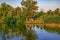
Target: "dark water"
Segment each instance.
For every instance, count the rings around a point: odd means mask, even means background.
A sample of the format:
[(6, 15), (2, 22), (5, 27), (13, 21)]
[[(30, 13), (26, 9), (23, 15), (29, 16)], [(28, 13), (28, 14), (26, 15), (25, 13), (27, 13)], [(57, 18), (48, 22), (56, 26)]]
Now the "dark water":
[[(15, 33), (15, 32), (12, 32), (10, 31), (10, 33), (9, 34), (8, 33), (3, 33), (3, 32), (1, 32), (2, 30), (0, 30), (0, 40), (60, 40), (60, 29), (55, 29), (55, 28), (44, 28), (44, 27), (37, 27), (37, 26), (34, 27), (30, 29), (28, 29), (20, 33), (16, 34), (17, 32)], [(9, 35), (10, 34), (10, 35)]]

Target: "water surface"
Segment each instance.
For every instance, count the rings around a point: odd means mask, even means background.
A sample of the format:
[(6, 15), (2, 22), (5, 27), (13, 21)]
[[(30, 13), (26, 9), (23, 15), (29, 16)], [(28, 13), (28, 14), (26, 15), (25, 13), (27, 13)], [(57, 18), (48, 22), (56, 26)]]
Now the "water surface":
[[(0, 30), (0, 40), (60, 40), (60, 31), (58, 29), (53, 29), (53, 28), (44, 28), (44, 27), (41, 28), (41, 27), (37, 27), (37, 26), (32, 27), (31, 29), (28, 28), (27, 30), (23, 31), (21, 33), (19, 33), (15, 31), (15, 32), (11, 32), (11, 33), (2, 33), (2, 30)], [(16, 32), (16, 33), (15, 32)], [(16, 33), (17, 33), (17, 34)]]

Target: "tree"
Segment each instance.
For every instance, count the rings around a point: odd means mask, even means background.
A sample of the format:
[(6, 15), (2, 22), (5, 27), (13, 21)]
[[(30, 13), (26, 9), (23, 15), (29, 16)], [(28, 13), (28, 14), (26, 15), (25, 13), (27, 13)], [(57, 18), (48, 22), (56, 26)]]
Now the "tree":
[(60, 15), (60, 9), (58, 7), (55, 11), (55, 15), (56, 14)]
[(21, 8), (20, 7), (16, 7), (15, 10), (15, 15), (20, 16), (21, 16)]
[(52, 10), (50, 10), (46, 13), (49, 15), (52, 14)]
[(31, 16), (32, 18), (34, 14), (38, 8), (36, 5), (37, 3), (37, 1), (31, 0), (22, 0), (21, 5), (22, 5), (22, 9), (25, 11), (23, 11), (24, 15), (23, 13), (24, 16), (30, 18)]
[(1, 6), (1, 10), (2, 8), (1, 12), (3, 16), (6, 16), (9, 15), (7, 16), (12, 15), (12, 12), (14, 8), (9, 5), (5, 3), (2, 3)]

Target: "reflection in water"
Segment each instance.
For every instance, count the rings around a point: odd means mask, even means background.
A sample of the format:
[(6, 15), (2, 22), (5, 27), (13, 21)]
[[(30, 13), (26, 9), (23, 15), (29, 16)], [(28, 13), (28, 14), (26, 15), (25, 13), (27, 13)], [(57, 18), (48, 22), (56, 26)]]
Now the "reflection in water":
[(44, 29), (44, 30), (49, 32), (56, 33), (60, 34), (60, 28), (58, 27), (53, 28), (55, 27), (50, 27), (42, 26), (44, 27), (40, 27), (40, 29)]
[(2, 34), (1, 37), (2, 40), (36, 40), (36, 35), (34, 31), (30, 28), (25, 28), (25, 24), (24, 26), (13, 28), (8, 28), (4, 30), (1, 29), (0, 30), (2, 30), (1, 33)]
[[(37, 27), (36, 25), (35, 27), (31, 27), (31, 25), (30, 25), (30, 28), (28, 27), (26, 28), (26, 26), (24, 25), (19, 27), (8, 28), (8, 27), (4, 30), (2, 28), (0, 28), (0, 40), (60, 40), (60, 28), (51, 28), (51, 27), (46, 27), (44, 26), (44, 27)], [(55, 33), (58, 33), (58, 34)], [(54, 32), (52, 33), (52, 32)], [(57, 38), (55, 39), (55, 38)], [(58, 34), (59, 34), (59, 35)]]
[(36, 35), (33, 30), (28, 30), (24, 32), (26, 33), (22, 34), (25, 36), (25, 40), (36, 40)]
[(2, 34), (2, 40), (6, 40), (5, 34)]

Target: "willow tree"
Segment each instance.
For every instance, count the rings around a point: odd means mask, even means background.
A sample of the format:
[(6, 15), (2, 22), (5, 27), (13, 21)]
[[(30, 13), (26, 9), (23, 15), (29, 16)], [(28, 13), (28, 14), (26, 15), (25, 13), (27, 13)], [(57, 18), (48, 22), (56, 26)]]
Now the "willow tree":
[(22, 0), (21, 4), (22, 6), (23, 16), (26, 17), (30, 18), (33, 17), (34, 13), (36, 13), (37, 9), (38, 11), (37, 1), (33, 0)]

